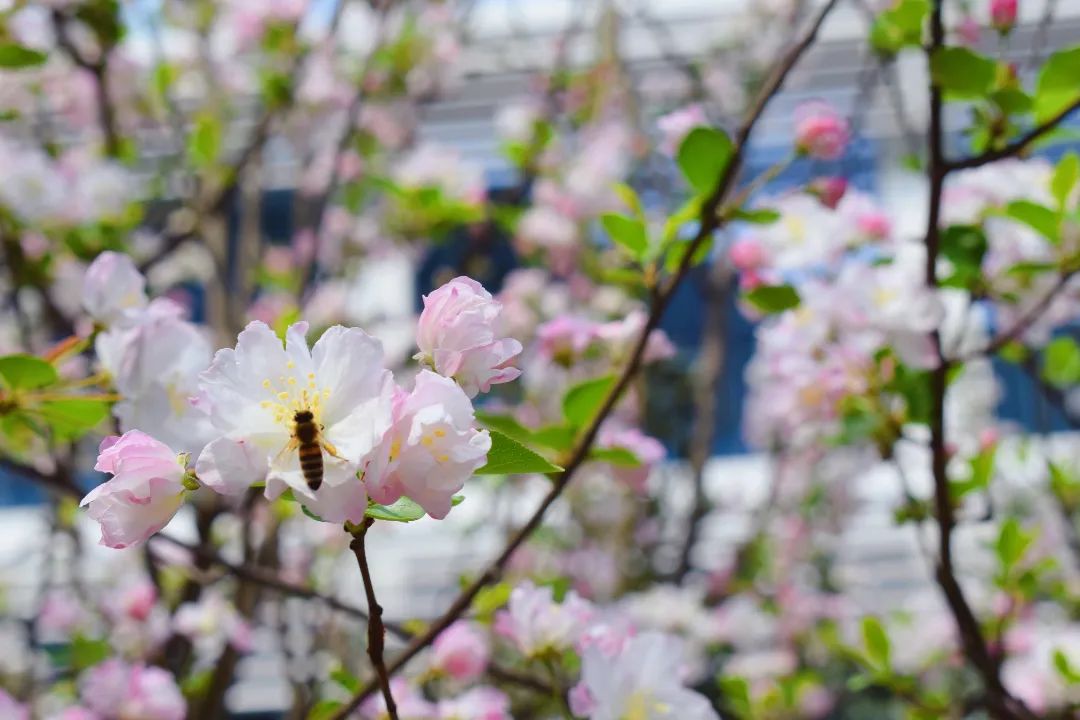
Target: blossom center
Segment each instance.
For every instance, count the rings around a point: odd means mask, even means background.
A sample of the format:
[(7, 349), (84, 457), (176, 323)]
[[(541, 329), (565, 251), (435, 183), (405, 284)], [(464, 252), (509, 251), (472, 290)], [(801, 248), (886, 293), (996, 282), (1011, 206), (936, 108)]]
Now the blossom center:
[(265, 378), (261, 383), (270, 398), (260, 403), (261, 407), (271, 413), (275, 422), (291, 429), (297, 412), (304, 411), (311, 412), (315, 423), (320, 423), (322, 407), (332, 394), (328, 388), (318, 388), (314, 372), (308, 372), (305, 378), (301, 378), (295, 371), (295, 363), (290, 361), (285, 365), (289, 372), (274, 378)]

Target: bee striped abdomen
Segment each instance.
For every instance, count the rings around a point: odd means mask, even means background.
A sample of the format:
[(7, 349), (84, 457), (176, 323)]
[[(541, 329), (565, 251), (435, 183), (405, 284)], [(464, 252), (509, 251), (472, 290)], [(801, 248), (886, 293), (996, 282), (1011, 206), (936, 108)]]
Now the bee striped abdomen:
[(309, 487), (313, 490), (317, 490), (321, 485), (323, 478), (323, 459), (321, 446), (317, 443), (301, 444), (298, 449), (299, 460), (302, 473)]

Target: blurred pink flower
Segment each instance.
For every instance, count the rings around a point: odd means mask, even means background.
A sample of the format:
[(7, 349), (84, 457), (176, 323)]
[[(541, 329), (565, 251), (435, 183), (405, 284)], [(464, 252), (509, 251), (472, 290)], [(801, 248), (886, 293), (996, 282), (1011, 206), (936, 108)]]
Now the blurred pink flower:
[(849, 140), (849, 129), (847, 121), (829, 104), (819, 101), (812, 101), (803, 104), (796, 109), (795, 118), (795, 141), (798, 152), (818, 159), (835, 160), (841, 156)]
[(990, 9), (991, 23), (998, 32), (1004, 34), (1010, 32), (1016, 23), (1018, 11), (1018, 0), (990, 0)]
[(432, 647), (432, 663), (434, 667), (454, 679), (463, 682), (471, 682), (479, 678), (485, 670), (490, 656), (490, 648), (486, 636), (470, 623), (465, 621), (458, 621), (442, 632), (434, 641)]
[(85, 705), (95, 712), (107, 718), (137, 718), (141, 720), (183, 720), (186, 713), (186, 702), (173, 676), (162, 668), (139, 665), (127, 665), (115, 657), (93, 666), (80, 678), (80, 695)]
[(660, 117), (657, 121), (657, 126), (661, 133), (660, 149), (668, 155), (674, 155), (687, 135), (696, 127), (709, 125), (704, 109), (700, 104), (695, 103), (679, 109)]
[(146, 307), (148, 300), (145, 291), (145, 280), (129, 256), (121, 253), (107, 251), (100, 254), (88, 268), (84, 279), (82, 306), (93, 319), (105, 325), (111, 325), (131, 319), (134, 314)]

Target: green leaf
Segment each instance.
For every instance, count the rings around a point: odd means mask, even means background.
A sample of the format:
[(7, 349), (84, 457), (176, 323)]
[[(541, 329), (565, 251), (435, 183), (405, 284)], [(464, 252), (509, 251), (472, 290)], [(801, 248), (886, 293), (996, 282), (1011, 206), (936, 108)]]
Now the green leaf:
[(40, 358), (31, 355), (21, 354), (17, 354), (0, 357), (0, 377), (10, 389), (36, 389), (55, 383), (58, 379), (57, 369), (50, 363)]
[(0, 43), (0, 68), (11, 69), (18, 69), (37, 66), (43, 64), (49, 56), (43, 52), (12, 43)]
[(341, 701), (329, 699), (325, 699), (320, 701), (314, 705), (307, 715), (307, 720), (326, 720), (334, 715), (343, 705)]
[(584, 381), (573, 386), (566, 392), (562, 402), (563, 414), (569, 424), (574, 427), (583, 427), (591, 422), (610, 391), (616, 380), (614, 374)]
[(893, 55), (906, 46), (918, 46), (922, 39), (922, 28), (929, 11), (929, 0), (900, 0), (890, 8), (878, 14), (871, 29), (870, 40), (875, 50), (886, 55)]
[(735, 717), (741, 720), (750, 720), (753, 716), (753, 705), (751, 699), (749, 683), (746, 679), (738, 676), (722, 675), (717, 681), (725, 705)]
[(593, 448), (589, 454), (589, 459), (595, 461), (604, 462), (621, 467), (639, 467), (641, 464), (640, 458), (627, 448), (617, 447), (608, 447), (606, 448)]
[(934, 82), (950, 96), (961, 99), (973, 99), (985, 97), (989, 92), (995, 80), (997, 65), (994, 61), (980, 55), (965, 47), (943, 47), (936, 50), (931, 58), (930, 64), (931, 76)]
[(780, 212), (771, 208), (759, 208), (755, 209), (738, 209), (733, 212), (731, 216), (732, 219), (754, 224), (763, 225), (768, 225), (777, 222), (781, 216)]
[(1043, 354), (1042, 375), (1045, 380), (1056, 387), (1065, 388), (1080, 382), (1080, 347), (1074, 339), (1068, 336), (1061, 336), (1053, 339), (1046, 347)]
[(543, 447), (559, 451), (570, 449), (573, 445), (576, 435), (575, 428), (565, 425), (551, 425), (540, 428), (534, 431), (531, 438), (532, 442)]
[(1033, 533), (1029, 533), (1024, 531), (1016, 518), (1010, 517), (1002, 525), (995, 546), (996, 553), (1003, 569), (1007, 572), (1016, 566), (1033, 542), (1035, 538)]
[(764, 313), (771, 314), (782, 312), (796, 307), (800, 304), (801, 299), (797, 291), (790, 285), (782, 285), (770, 286), (764, 285), (753, 288), (744, 295), (745, 300)]
[(504, 581), (483, 588), (477, 595), (471, 606), (473, 614), (483, 621), (489, 620), (501, 608), (506, 605), (509, 600), (512, 590), (512, 586)]
[(1068, 685), (1073, 685), (1080, 684), (1080, 669), (1072, 667), (1069, 658), (1062, 649), (1058, 648), (1054, 650), (1052, 657), (1053, 664), (1059, 675), (1065, 680)]
[(633, 258), (641, 260), (648, 248), (648, 236), (644, 223), (640, 220), (606, 212), (601, 218), (602, 225), (612, 240), (626, 249)]
[(724, 132), (713, 128), (696, 127), (683, 140), (677, 152), (677, 162), (683, 174), (693, 189), (700, 195), (705, 195), (714, 191), (730, 161), (733, 151), (732, 142)]
[(335, 682), (351, 694), (355, 694), (359, 692), (362, 686), (358, 678), (342, 667), (339, 667), (330, 672), (330, 679)]
[[(426, 512), (419, 504), (406, 496), (403, 496), (390, 505), (370, 504), (365, 512), (365, 516), (378, 520), (397, 522), (412, 522), (420, 519), (425, 516)], [(454, 495), (451, 502), (452, 506), (458, 506), (465, 498), (460, 495)]]
[(1080, 46), (1060, 50), (1052, 54), (1042, 66), (1036, 85), (1035, 100), (1035, 120), (1040, 123), (1050, 120), (1061, 112), (1080, 97)]
[(1005, 214), (1009, 217), (1027, 225), (1051, 241), (1056, 243), (1060, 238), (1060, 217), (1051, 209), (1027, 200), (1018, 200), (1009, 203), (1005, 209)]
[(1065, 209), (1067, 200), (1080, 177), (1080, 159), (1075, 152), (1069, 152), (1064, 155), (1057, 164), (1051, 182), (1051, 191), (1056, 200), (1060, 209)]
[(540, 455), (513, 439), (495, 430), (489, 430), (492, 442), (491, 448), (488, 453), (487, 464), (476, 471), (476, 475), (500, 475), (534, 473), (545, 473), (561, 472), (562, 468), (552, 463)]
[(72, 439), (90, 431), (109, 415), (110, 404), (103, 401), (73, 397), (69, 399), (41, 402), (34, 410), (51, 426), (54, 433), (63, 438)]
[(72, 667), (77, 673), (103, 661), (109, 657), (111, 648), (108, 641), (103, 639), (90, 639), (77, 635), (71, 640), (70, 659)]
[(196, 117), (194, 128), (189, 139), (188, 152), (191, 161), (197, 168), (205, 168), (214, 164), (218, 158), (221, 147), (222, 130), (221, 123), (218, 117), (210, 113), (202, 113)]
[(625, 183), (616, 183), (613, 187), (616, 193), (622, 201), (637, 219), (644, 219), (644, 210), (640, 198), (635, 190), (629, 185)]
[(951, 262), (954, 272), (942, 282), (950, 287), (970, 288), (980, 282), (982, 261), (988, 248), (988, 242), (982, 230), (975, 226), (955, 225), (949, 227), (942, 233), (940, 242), (941, 254)]
[(477, 411), (475, 414), (476, 420), (489, 429), (498, 431), (520, 442), (525, 443), (532, 441), (533, 431), (524, 426), (511, 416)]
[(891, 651), (889, 638), (877, 617), (873, 616), (865, 616), (862, 621), (862, 636), (868, 658), (874, 667), (879, 670), (887, 670), (890, 666), (890, 659)]

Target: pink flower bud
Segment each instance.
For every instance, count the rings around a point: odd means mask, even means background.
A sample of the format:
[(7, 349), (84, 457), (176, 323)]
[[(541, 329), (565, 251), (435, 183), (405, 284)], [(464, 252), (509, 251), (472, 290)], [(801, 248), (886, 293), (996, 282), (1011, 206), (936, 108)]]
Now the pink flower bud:
[(740, 271), (750, 271), (762, 266), (766, 260), (765, 251), (759, 242), (752, 238), (743, 238), (734, 242), (729, 249), (729, 256), (733, 265)]
[(486, 637), (471, 624), (464, 621), (458, 621), (450, 626), (437, 637), (432, 646), (433, 658), (433, 667), (454, 679), (463, 682), (471, 682), (479, 678), (485, 671), (490, 655), (490, 650)]
[(1010, 32), (1016, 23), (1018, 11), (1018, 0), (991, 0), (990, 7), (991, 22), (994, 28), (1001, 34), (1006, 34)]
[(960, 21), (957, 26), (956, 31), (957, 38), (960, 44), (972, 47), (976, 46), (979, 42), (981, 34), (981, 29), (978, 22), (970, 15), (965, 15)]
[(808, 192), (818, 198), (823, 205), (831, 209), (836, 209), (846, 192), (848, 186), (847, 179), (837, 176), (826, 177), (818, 178), (811, 182), (807, 187)]
[(796, 111), (795, 128), (796, 148), (798, 152), (818, 159), (833, 160), (841, 157), (849, 140), (849, 129), (847, 121), (829, 104), (818, 101), (803, 103)]
[(872, 240), (881, 240), (887, 238), (891, 231), (891, 224), (888, 218), (884, 213), (878, 212), (868, 212), (859, 216), (856, 222), (859, 230), (861, 234)]

